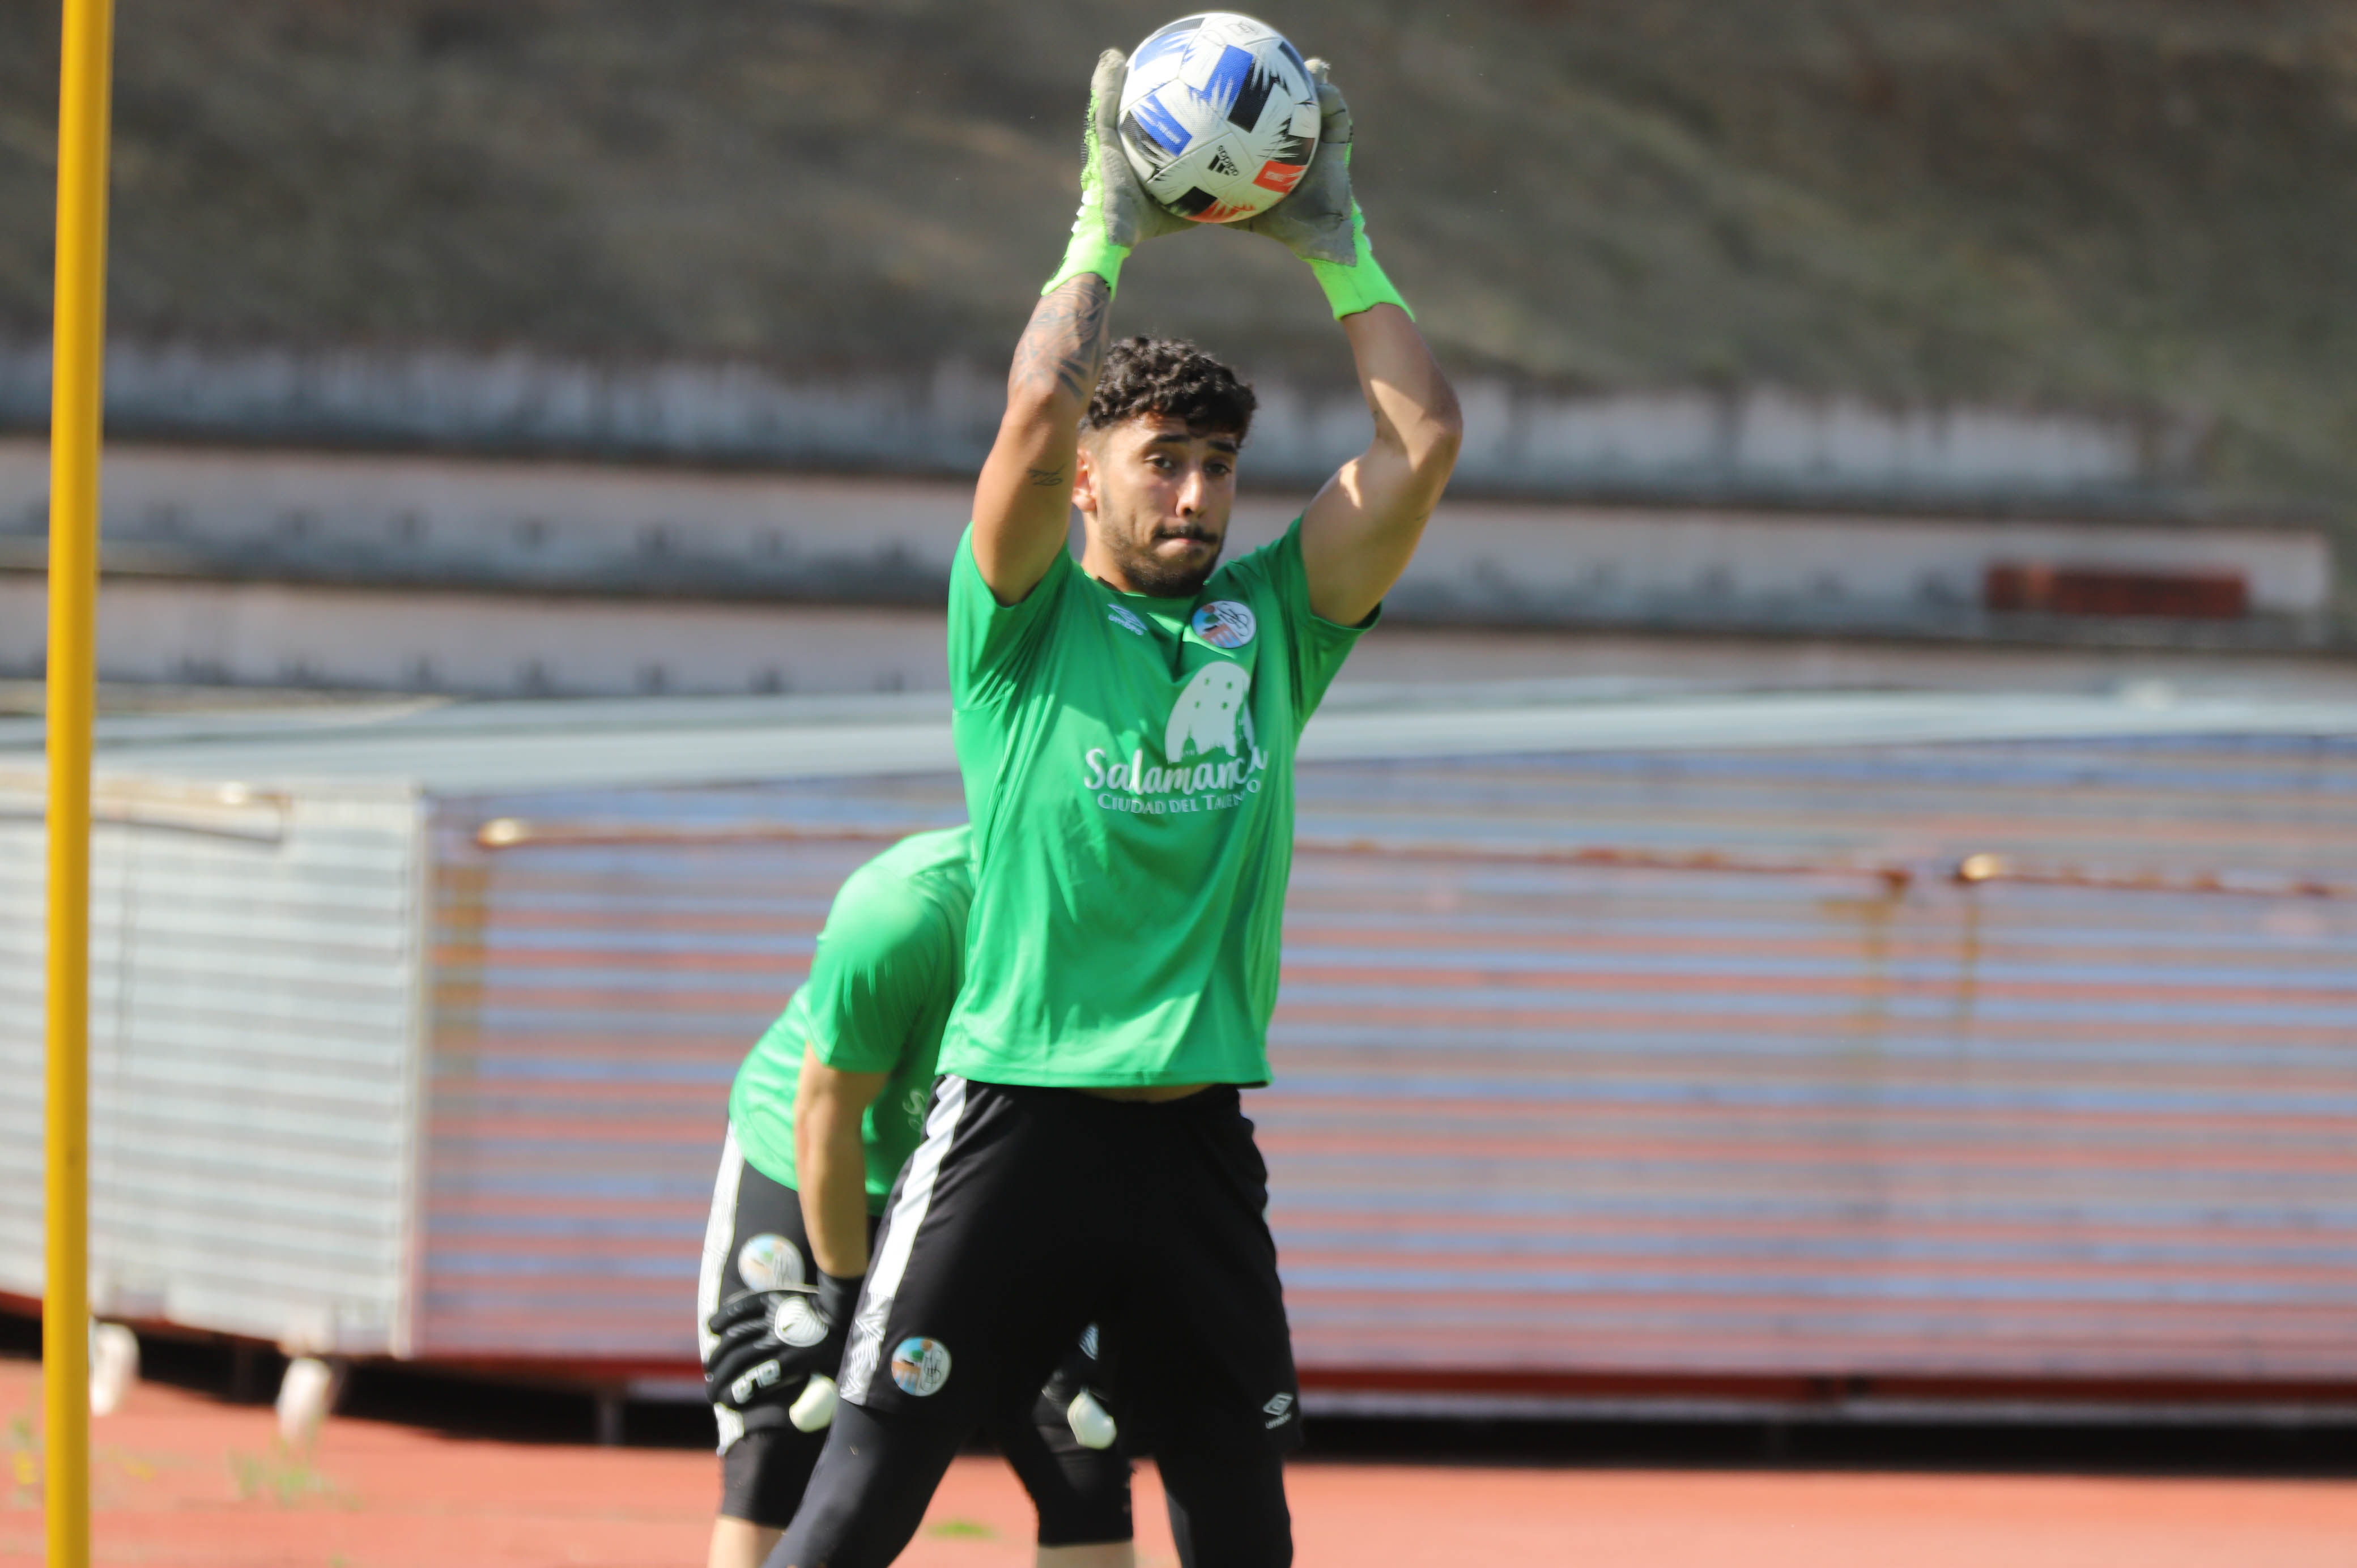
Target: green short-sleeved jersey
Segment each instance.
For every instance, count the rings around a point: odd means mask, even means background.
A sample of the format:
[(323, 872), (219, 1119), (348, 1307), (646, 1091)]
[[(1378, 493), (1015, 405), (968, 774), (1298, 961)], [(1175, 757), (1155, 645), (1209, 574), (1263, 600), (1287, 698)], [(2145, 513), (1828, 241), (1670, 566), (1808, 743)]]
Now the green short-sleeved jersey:
[(793, 1107), (806, 1047), (824, 1064), (843, 1070), (889, 1074), (863, 1122), (868, 1208), (880, 1214), (898, 1172), (920, 1142), (942, 1029), (961, 980), (971, 882), (967, 828), (912, 834), (855, 871), (839, 889), (817, 943), (810, 976), (746, 1058), (734, 1080), (728, 1113), (743, 1155), (762, 1175), (795, 1187)]
[(1220, 567), (1192, 599), (1127, 596), (1090, 577), (1064, 553), (1020, 604), (998, 606), (974, 564), (970, 530), (952, 565), (948, 637), (955, 738), (974, 838), (975, 885), (967, 940), (966, 982), (943, 1036), (941, 1070), (987, 1082), (1082, 1087), (1267, 1081), (1265, 1035), (1277, 988), (1280, 932), (1293, 831), (1293, 757), (1299, 735), (1360, 633), (1311, 612), (1297, 522), (1282, 539)]

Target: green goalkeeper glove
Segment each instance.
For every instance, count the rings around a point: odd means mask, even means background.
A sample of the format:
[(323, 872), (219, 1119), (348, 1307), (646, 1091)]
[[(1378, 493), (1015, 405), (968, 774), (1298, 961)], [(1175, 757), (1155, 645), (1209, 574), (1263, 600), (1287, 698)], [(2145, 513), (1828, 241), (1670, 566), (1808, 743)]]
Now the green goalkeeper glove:
[(1307, 62), (1318, 84), (1321, 120), (1320, 143), (1309, 170), (1289, 195), (1258, 216), (1237, 225), (1277, 241), (1306, 261), (1329, 298), (1337, 320), (1381, 303), (1391, 303), (1414, 315), (1372, 256), (1351, 185), (1350, 168), (1353, 127), (1351, 111), (1340, 89), (1329, 81), (1328, 62), (1316, 59)]
[(1117, 48), (1103, 51), (1092, 74), (1090, 103), (1084, 132), (1082, 198), (1064, 259), (1041, 292), (1045, 295), (1082, 274), (1094, 274), (1114, 287), (1124, 259), (1142, 241), (1186, 230), (1192, 225), (1155, 202), (1138, 180), (1121, 146), (1118, 131), (1119, 105), (1126, 76), (1126, 57)]

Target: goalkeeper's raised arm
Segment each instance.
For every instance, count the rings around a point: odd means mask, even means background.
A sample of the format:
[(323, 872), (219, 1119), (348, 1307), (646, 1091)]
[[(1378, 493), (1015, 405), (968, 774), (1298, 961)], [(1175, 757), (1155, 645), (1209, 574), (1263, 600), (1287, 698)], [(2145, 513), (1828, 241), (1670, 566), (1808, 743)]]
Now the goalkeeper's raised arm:
[(1019, 602), (1036, 586), (1066, 541), (1076, 471), (1079, 427), (1100, 374), (1110, 334), (1110, 309), (1123, 260), (1143, 240), (1189, 227), (1147, 198), (1121, 151), (1115, 117), (1127, 69), (1121, 51), (1108, 49), (1096, 65), (1084, 133), (1081, 200), (1065, 258), (1049, 283), (1017, 348), (1009, 374), (1007, 405), (996, 440), (979, 478), (974, 512), (973, 553), (984, 581), (1002, 605)]
[(1312, 607), (1321, 618), (1353, 626), (1371, 615), (1405, 570), (1453, 470), (1463, 431), (1458, 401), (1401, 296), (1375, 261), (1351, 185), (1353, 116), (1322, 60), (1308, 62), (1319, 84), (1321, 134), (1318, 153), (1308, 173), (1288, 198), (1243, 226), (1278, 241), (1308, 263), (1348, 337), (1374, 425), (1374, 440), (1329, 479), (1301, 520), (1301, 545)]

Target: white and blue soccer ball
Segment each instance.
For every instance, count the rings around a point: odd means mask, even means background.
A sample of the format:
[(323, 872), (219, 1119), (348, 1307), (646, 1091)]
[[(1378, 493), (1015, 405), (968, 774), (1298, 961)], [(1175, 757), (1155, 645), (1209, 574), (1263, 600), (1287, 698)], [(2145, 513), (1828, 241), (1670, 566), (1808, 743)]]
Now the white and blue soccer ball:
[(1152, 34), (1132, 53), (1119, 110), (1119, 134), (1127, 160), (1152, 198), (1176, 214), (1200, 222), (1231, 222), (1263, 212), (1292, 191), (1316, 155), (1320, 123), (1315, 83), (1298, 50), (1273, 28), (1241, 14), (1216, 12), (1180, 18)]

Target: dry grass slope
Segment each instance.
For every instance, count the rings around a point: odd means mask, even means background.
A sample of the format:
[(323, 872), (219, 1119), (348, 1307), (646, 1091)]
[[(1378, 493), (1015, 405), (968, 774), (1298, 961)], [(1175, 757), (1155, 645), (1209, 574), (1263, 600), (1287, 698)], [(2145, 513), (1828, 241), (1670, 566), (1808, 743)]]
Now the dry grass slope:
[[(1361, 190), (1391, 266), (1454, 361), (1560, 385), (1610, 387), (1761, 381), (1869, 395), (2185, 409), (2217, 421), (2217, 473), (2228, 489), (2357, 498), (2357, 13), (2312, 0), (1521, 0), (1457, 5), (1294, 0), (1264, 11), (1310, 51), (1329, 54), (1360, 111)], [(207, 8), (123, 0), (115, 320), (128, 334), (225, 342), (527, 344), (601, 357), (728, 356), (803, 366), (1000, 357), (1067, 223), (1080, 87), (1097, 47), (1134, 41), (1173, 7), (1080, 0), (243, 0)], [(1246, 361), (1342, 374), (1310, 284), (1264, 242), (1216, 233), (1145, 252), (1125, 289), (1125, 325), (1190, 332)], [(38, 337), (46, 322), (53, 6), (10, 0), (0, 27), (0, 331)]]

